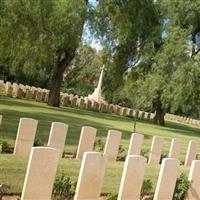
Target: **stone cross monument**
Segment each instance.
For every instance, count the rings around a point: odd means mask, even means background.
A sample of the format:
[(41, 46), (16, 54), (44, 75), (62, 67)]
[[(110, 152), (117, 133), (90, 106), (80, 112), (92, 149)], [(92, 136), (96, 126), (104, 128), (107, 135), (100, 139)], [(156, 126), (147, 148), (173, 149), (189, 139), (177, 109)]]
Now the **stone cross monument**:
[(104, 69), (105, 68), (104, 65), (103, 65), (101, 73), (99, 79), (98, 86), (97, 86), (92, 94), (88, 96), (88, 99), (92, 101), (95, 101), (99, 103), (107, 103), (102, 96), (101, 93), (102, 92), (101, 89), (103, 77)]

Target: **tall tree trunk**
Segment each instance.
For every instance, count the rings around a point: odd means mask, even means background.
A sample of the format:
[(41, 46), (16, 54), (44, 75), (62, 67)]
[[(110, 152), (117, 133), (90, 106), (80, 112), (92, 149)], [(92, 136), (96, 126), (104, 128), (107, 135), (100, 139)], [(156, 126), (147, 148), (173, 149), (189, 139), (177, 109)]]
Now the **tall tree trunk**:
[(67, 66), (69, 66), (75, 55), (75, 51), (70, 54), (66, 52), (64, 54), (65, 55), (63, 59), (61, 61), (60, 58), (61, 58), (63, 54), (62, 53), (59, 53), (58, 57), (57, 55), (57, 60), (54, 66), (52, 75), (50, 91), (49, 95), (48, 104), (50, 106), (59, 107), (60, 101), (60, 90), (63, 78), (63, 74)]
[(165, 125), (165, 121), (164, 116), (165, 116), (165, 112), (162, 108), (162, 104), (160, 100), (161, 99), (157, 99), (157, 102), (155, 106), (156, 106), (156, 112), (153, 120), (154, 122), (154, 124), (156, 124), (164, 126)]
[(163, 111), (157, 110), (156, 109), (156, 113), (153, 120), (154, 122), (154, 124), (156, 124), (164, 126), (165, 124), (165, 118), (164, 120), (165, 113)]
[(70, 50), (68, 49), (57, 49), (55, 61), (55, 65), (53, 70), (51, 84), (48, 102), (48, 105), (51, 106), (59, 107), (60, 101), (60, 89), (62, 82), (63, 78), (63, 74), (66, 68), (69, 66), (75, 55), (75, 53), (79, 45), (83, 31), (84, 24), (86, 19), (87, 13), (88, 0), (85, 0), (86, 6), (85, 15), (79, 28), (79, 33), (78, 31), (77, 38), (78, 38), (74, 44), (72, 46)]
[(59, 107), (60, 101), (60, 89), (63, 78), (63, 75), (65, 68), (62, 68), (58, 66), (60, 65), (55, 65), (53, 71), (52, 79), (51, 84), (49, 96), (48, 103), (49, 106), (52, 106)]

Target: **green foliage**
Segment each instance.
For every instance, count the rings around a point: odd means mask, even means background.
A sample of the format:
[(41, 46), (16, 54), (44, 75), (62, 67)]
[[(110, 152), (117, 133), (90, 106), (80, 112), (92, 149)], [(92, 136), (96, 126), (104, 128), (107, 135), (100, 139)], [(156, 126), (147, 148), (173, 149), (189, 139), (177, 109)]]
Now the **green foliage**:
[(168, 154), (166, 153), (162, 153), (160, 158), (160, 162), (159, 163), (161, 164), (163, 159), (168, 158)]
[(93, 48), (86, 44), (82, 44), (84, 45), (81, 45), (76, 53), (75, 57), (71, 66), (65, 70), (64, 83), (64, 90), (68, 90), (72, 89), (75, 93), (82, 96), (86, 96), (94, 90), (94, 86), (96, 85), (99, 78), (100, 70), (100, 66), (101, 68), (103, 64), (102, 62), (101, 53), (96, 51), (97, 50)]
[(124, 89), (120, 87), (121, 88), (119, 88), (113, 92), (112, 97), (112, 103), (115, 104), (122, 106), (128, 107), (132, 107), (132, 103), (126, 96)]
[[(145, 195), (151, 194), (153, 188), (153, 184), (151, 180), (149, 179), (144, 179), (141, 191), (141, 196), (143, 197)], [(108, 193), (107, 196), (107, 198), (105, 199), (110, 200), (117, 200), (118, 194), (116, 193)]]
[(70, 85), (66, 85), (68, 84), (64, 83), (62, 89), (61, 87), (62, 92), (67, 92), (65, 93), (81, 96), (87, 96), (93, 92), (94, 88), (85, 84), (82, 82), (76, 82), (78, 83), (73, 83)]
[(185, 196), (191, 184), (191, 182), (190, 182), (185, 174), (181, 173), (180, 177), (178, 178), (176, 182), (175, 191), (173, 196), (173, 200), (184, 200), (185, 198)]
[[(170, 97), (173, 101), (173, 104), (171, 108), (173, 112), (177, 112), (180, 114), (184, 113), (194, 118), (198, 118), (199, 117), (200, 105), (200, 90), (198, 86), (200, 83), (200, 71), (199, 67), (200, 61), (200, 56), (198, 55), (185, 62), (181, 67), (180, 66), (177, 70), (177, 71), (172, 80), (171, 91), (173, 91)], [(176, 86), (178, 85), (179, 87)], [(172, 97), (173, 94), (173, 99)]]
[(160, 1), (160, 6), (162, 10), (164, 15), (173, 23), (180, 26), (182, 28), (189, 28), (191, 31), (192, 35), (197, 35), (199, 31), (199, 27), (200, 25), (198, 19), (200, 15), (200, 3), (199, 1), (195, 1), (185, 0), (183, 1), (176, 0), (172, 1), (164, 1), (161, 3)]
[(128, 96), (132, 101), (133, 105), (139, 109), (155, 111), (161, 116), (164, 112), (171, 112), (184, 115), (191, 116), (198, 118), (200, 109), (199, 104), (200, 94), (199, 87), (198, 87), (200, 78), (199, 65), (199, 45), (200, 37), (199, 39), (200, 27), (198, 21), (200, 14), (199, 10), (200, 4), (198, 1), (192, 2), (188, 0), (184, 1), (176, 1), (157, 2), (157, 7), (164, 20), (162, 20), (162, 28), (160, 34), (157, 39), (147, 43), (142, 55), (138, 64), (131, 69), (127, 76), (125, 87)]
[(34, 142), (33, 146), (44, 146), (44, 144), (40, 138), (36, 138)]
[(1, 39), (0, 44), (0, 61), (8, 65), (10, 69), (10, 73), (15, 76), (16, 81), (32, 85), (41, 86), (49, 86), (49, 80), (53, 72), (52, 70), (55, 64), (64, 60), (66, 56), (71, 57), (75, 52), (80, 40), (82, 33), (82, 26), (87, 17), (87, 5), (85, 0), (76, 1), (58, 0), (59, 1), (51, 0), (20, 0), (22, 1), (3, 0), (0, 4), (0, 8), (1, 12), (0, 16), (1, 24), (0, 35)]
[(141, 191), (141, 196), (147, 195), (151, 193), (153, 188), (153, 184), (151, 180), (149, 179), (144, 179)]
[[(69, 135), (70, 141), (68, 140), (65, 148), (68, 152), (75, 153), (77, 146), (77, 141), (79, 140), (81, 127), (87, 124), (91, 126), (95, 127), (99, 130), (98, 135), (99, 138), (105, 139), (105, 134), (108, 129), (112, 129), (121, 130), (123, 133), (123, 140), (124, 148), (128, 148), (130, 138), (129, 135), (133, 130), (133, 119), (125, 118), (113, 115), (109, 115), (102, 113), (90, 112), (86, 110), (82, 110), (64, 107), (58, 109), (54, 109), (38, 102), (24, 100), (0, 96), (0, 105), (2, 105), (3, 110), (3, 114), (6, 118), (3, 123), (0, 129), (0, 140), (5, 140), (14, 145), (16, 134), (16, 127), (18, 126), (19, 116), (25, 116), (37, 119), (42, 122), (42, 126), (38, 126), (38, 137), (43, 139), (43, 141), (48, 141), (50, 121), (58, 121), (66, 123), (66, 118), (69, 125), (71, 123), (71, 127)], [(200, 137), (199, 132), (200, 132), (200, 128), (180, 123), (168, 122), (165, 127), (160, 127), (153, 125), (149, 125), (149, 123), (138, 121), (138, 132), (143, 131), (145, 134), (146, 147), (142, 147), (145, 149), (150, 149), (152, 137), (155, 133), (165, 138), (169, 138), (164, 146), (164, 152), (169, 151), (170, 142), (170, 138), (179, 133), (179, 137), (183, 144), (183, 149), (187, 149), (187, 145), (191, 137), (195, 140), (199, 141)], [(4, 183), (12, 183), (12, 188), (10, 192), (15, 193), (20, 193), (22, 188), (24, 179), (23, 179), (27, 164), (27, 159), (19, 156), (3, 154), (0, 154), (0, 180)], [(118, 191), (118, 184), (122, 173), (123, 163), (115, 162), (108, 164), (106, 175), (106, 181), (102, 192), (114, 191)], [(58, 174), (60, 174), (63, 168), (65, 174), (75, 180), (77, 180), (78, 173), (80, 168), (80, 162), (75, 159), (64, 159), (59, 163)], [(157, 180), (157, 176), (159, 173), (159, 165), (152, 166), (148, 164), (145, 175), (145, 178), (150, 178), (155, 185)], [(188, 171), (187, 167), (183, 166), (179, 169), (182, 173)], [(185, 156), (185, 151), (181, 151), (180, 157), (182, 160)]]
[[(128, 75), (125, 88), (127, 93), (135, 106), (139, 109), (155, 111), (161, 115), (166, 112), (172, 111), (173, 112), (180, 110), (185, 113), (192, 112), (199, 113), (199, 97), (200, 93), (197, 86), (200, 75), (198, 70), (193, 60), (188, 54), (189, 48), (188, 44), (187, 35), (189, 34), (188, 30), (181, 29), (180, 27), (170, 26), (169, 27), (167, 38), (163, 39), (163, 43), (161, 48), (152, 58), (153, 61), (152, 68), (149, 72), (145, 74), (139, 71), (140, 65), (132, 70)], [(196, 64), (198, 61), (196, 57)], [(187, 79), (187, 82), (183, 81)], [(194, 104), (194, 109), (192, 109)]]
[(76, 184), (71, 181), (70, 177), (66, 177), (63, 172), (59, 177), (56, 177), (56, 179), (54, 183), (53, 191), (53, 195), (54, 199), (59, 200), (63, 200), (72, 199), (75, 193), (75, 188)]
[(118, 194), (116, 193), (108, 193), (106, 197), (106, 200), (117, 200)]
[(2, 141), (1, 144), (1, 152), (4, 153), (12, 153), (13, 151), (13, 147), (6, 141)]
[(142, 149), (141, 152), (141, 156), (148, 158), (147, 159), (148, 161), (149, 155), (149, 149)]
[(0, 200), (4, 199), (3, 198), (3, 195), (6, 194), (8, 194), (10, 189), (11, 189), (11, 186), (7, 184), (0, 184)]
[(111, 56), (105, 49), (98, 51), (90, 46), (86, 44), (82, 44), (78, 49), (77, 51), (74, 59), (72, 65), (65, 70), (64, 83), (61, 91), (65, 91), (69, 93), (76, 94), (80, 96), (87, 96), (93, 92), (98, 83), (101, 70), (101, 69), (104, 63), (105, 66), (102, 89), (103, 93), (103, 94), (108, 102), (112, 102), (113, 90), (111, 80), (111, 76), (110, 67), (112, 64), (110, 60), (111, 60)]
[(136, 1), (138, 0), (126, 1), (105, 0), (103, 1), (99, 1), (96, 12), (95, 24), (97, 28), (96, 29), (98, 34), (102, 39), (108, 49), (112, 52), (114, 65), (112, 71), (112, 78), (113, 88), (116, 89), (123, 84), (123, 74), (132, 63), (137, 63), (140, 54), (143, 50), (148, 40), (152, 40), (155, 35), (157, 34), (157, 30), (159, 25), (159, 14), (155, 5), (153, 1), (143, 0), (145, 1)]
[(117, 161), (125, 161), (127, 154), (127, 152), (125, 148), (121, 145), (120, 144), (117, 158)]
[(94, 147), (95, 151), (99, 151), (99, 152), (103, 151), (105, 144), (102, 140), (103, 139), (99, 139), (95, 141)]

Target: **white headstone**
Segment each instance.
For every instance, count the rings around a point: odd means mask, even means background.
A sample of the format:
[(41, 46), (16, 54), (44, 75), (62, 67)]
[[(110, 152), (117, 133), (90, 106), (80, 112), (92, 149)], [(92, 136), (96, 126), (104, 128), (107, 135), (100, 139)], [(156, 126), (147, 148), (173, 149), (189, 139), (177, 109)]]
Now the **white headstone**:
[(117, 158), (120, 143), (122, 134), (120, 131), (114, 130), (109, 130), (105, 146), (104, 153), (104, 154), (108, 155), (108, 159), (111, 160), (115, 161)]
[(96, 134), (97, 130), (95, 128), (86, 126), (84, 127), (82, 127), (81, 133), (79, 141), (78, 149), (77, 150), (76, 159), (82, 159), (84, 152), (92, 151), (94, 146)]
[(177, 178), (179, 170), (179, 164), (180, 164), (179, 160), (171, 158), (165, 158), (167, 159), (163, 159), (161, 166), (159, 175), (155, 192), (154, 196), (154, 200), (172, 200), (176, 183)]
[(66, 137), (68, 129), (68, 125), (63, 123), (57, 122), (53, 122), (51, 128), (48, 142), (47, 146), (54, 148), (60, 151), (60, 155), (61, 157), (64, 149)]
[(80, 170), (76, 189), (75, 200), (99, 200), (104, 177), (107, 160), (107, 156), (102, 154), (98, 152), (85, 152), (83, 158)]
[(140, 156), (134, 155), (136, 156), (127, 156), (124, 165), (124, 167), (121, 182), (119, 191), (118, 200), (138, 200), (140, 199), (140, 195), (143, 182), (144, 175), (147, 161), (147, 159), (141, 156)]
[(191, 183), (190, 187), (188, 191), (186, 200), (199, 200), (200, 198), (200, 162), (199, 160), (195, 160), (191, 162), (193, 163), (192, 164), (190, 169), (189, 176), (188, 180), (192, 182)]
[(37, 128), (38, 121), (34, 119), (28, 118), (20, 118), (20, 120), (18, 128), (17, 134), (14, 151), (14, 154), (17, 155), (29, 156), (31, 149), (33, 145), (36, 132)]
[(144, 137), (144, 135), (136, 133), (133, 133), (131, 136), (129, 147), (128, 151), (128, 155), (140, 155), (141, 150)]
[(58, 163), (59, 159), (59, 153), (60, 152), (55, 149), (47, 147), (34, 147), (31, 152), (27, 168), (24, 184), (21, 197), (21, 200), (51, 200), (51, 196), (55, 177)]

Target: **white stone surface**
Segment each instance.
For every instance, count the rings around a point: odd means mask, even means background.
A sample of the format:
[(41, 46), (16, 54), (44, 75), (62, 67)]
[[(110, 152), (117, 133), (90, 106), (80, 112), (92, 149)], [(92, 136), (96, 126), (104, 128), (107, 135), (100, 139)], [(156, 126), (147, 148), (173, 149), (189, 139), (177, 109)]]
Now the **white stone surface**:
[(13, 89), (11, 84), (8, 80), (5, 85), (5, 91), (7, 96), (12, 96), (12, 93)]
[(76, 159), (82, 159), (84, 152), (92, 151), (94, 146), (96, 134), (97, 130), (95, 128), (87, 126), (83, 127), (82, 128), (81, 133), (78, 146), (76, 157)]
[(14, 154), (17, 155), (29, 156), (31, 149), (33, 145), (37, 128), (38, 121), (34, 119), (28, 118), (20, 118), (20, 120), (18, 128), (17, 135), (15, 143)]
[(21, 200), (51, 200), (51, 196), (55, 177), (58, 163), (59, 159), (59, 153), (60, 152), (55, 149), (47, 147), (34, 147), (31, 152), (27, 168), (24, 184), (21, 197)]
[(162, 151), (162, 148), (164, 144), (164, 139), (162, 137), (154, 136), (153, 139), (151, 147), (150, 154), (148, 162), (150, 164), (159, 164)]
[(181, 149), (181, 143), (179, 139), (173, 138), (171, 144), (169, 154), (169, 158), (172, 158), (179, 159), (179, 157)]
[(124, 165), (124, 167), (119, 191), (118, 200), (139, 200), (140, 198), (140, 194), (143, 182), (144, 175), (147, 161), (147, 159), (141, 156), (135, 155), (136, 156), (130, 155), (132, 156), (127, 156)]
[(107, 103), (102, 96), (102, 90), (101, 90), (103, 78), (104, 69), (104, 65), (103, 67), (99, 78), (98, 86), (97, 86), (92, 94), (88, 96), (88, 99), (92, 101), (94, 101), (100, 104), (101, 103), (106, 103), (107, 105)]
[(179, 171), (179, 164), (180, 164), (179, 160), (171, 158), (165, 158), (167, 159), (163, 159), (161, 166), (159, 175), (155, 192), (154, 196), (154, 200), (172, 200), (176, 182)]
[(104, 177), (107, 160), (107, 156), (102, 154), (98, 152), (85, 152), (83, 158), (80, 170), (76, 189), (75, 200), (99, 200)]
[(131, 136), (129, 147), (128, 151), (128, 155), (140, 155), (141, 150), (143, 141), (144, 139), (144, 135), (136, 133), (133, 133)]
[(185, 166), (190, 166), (193, 160), (196, 160), (197, 151), (198, 147), (198, 145), (197, 141), (192, 140), (190, 141), (189, 142), (189, 143), (186, 156), (185, 161)]
[(57, 122), (53, 122), (51, 126), (51, 128), (48, 142), (47, 146), (50, 147), (54, 148), (58, 150), (59, 150), (60, 154), (60, 158), (61, 157), (64, 149), (66, 137), (68, 129), (68, 125), (63, 123)]
[(114, 161), (117, 159), (118, 152), (122, 134), (120, 131), (114, 130), (109, 130), (108, 133), (106, 142), (104, 152), (104, 154), (108, 155), (108, 159)]
[(189, 174), (189, 176), (188, 180), (191, 181), (191, 184), (187, 194), (186, 200), (199, 200), (200, 198), (200, 161), (198, 160), (193, 160), (192, 163)]

